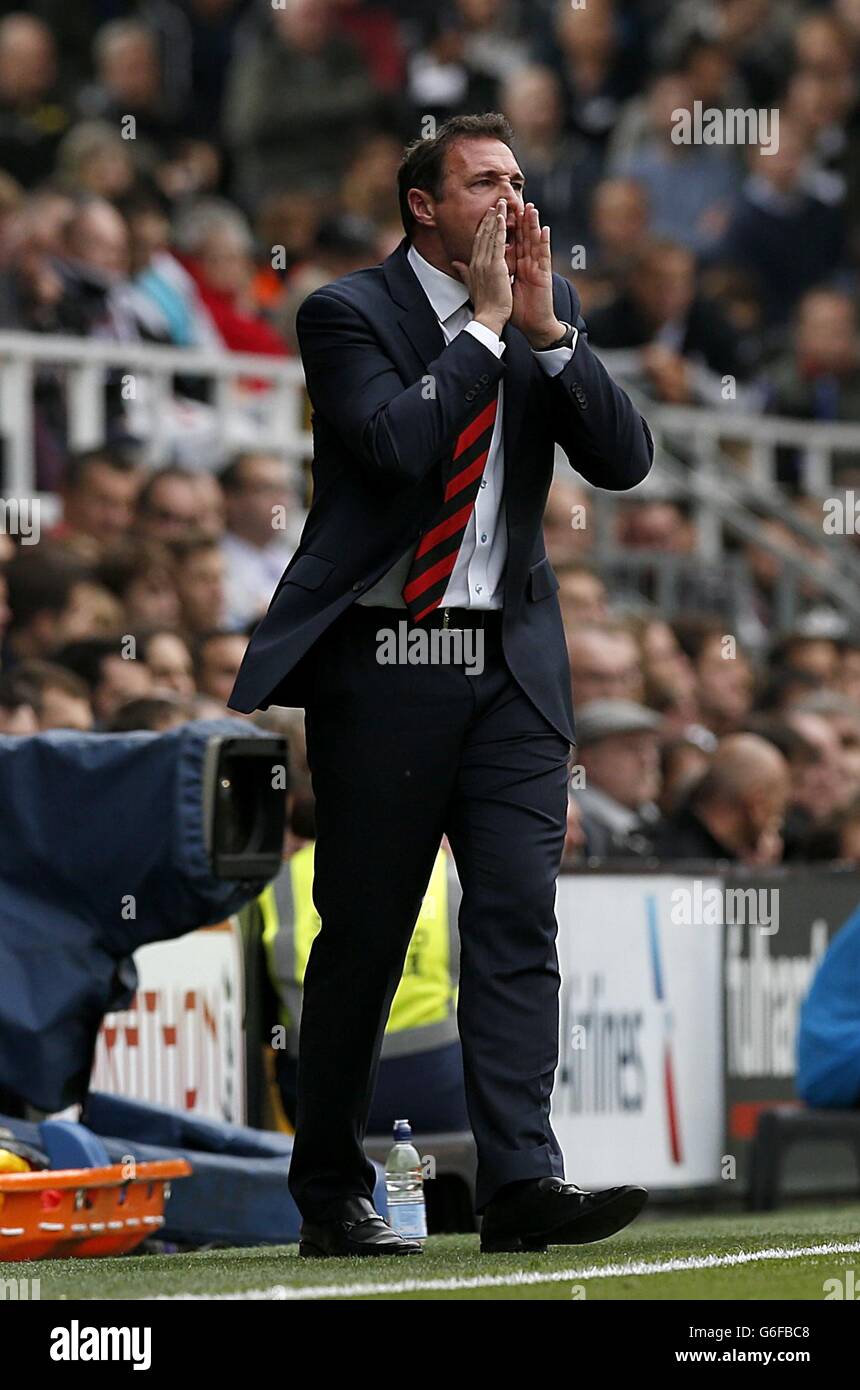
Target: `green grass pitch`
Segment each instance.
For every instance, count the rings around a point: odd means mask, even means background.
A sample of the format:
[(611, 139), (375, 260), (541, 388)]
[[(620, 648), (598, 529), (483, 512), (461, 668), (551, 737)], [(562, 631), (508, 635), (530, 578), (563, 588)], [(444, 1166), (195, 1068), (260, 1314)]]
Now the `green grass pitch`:
[[(41, 1299), (138, 1299), (156, 1296), (304, 1298), (498, 1299), (675, 1300), (823, 1300), (826, 1280), (837, 1280), (860, 1296), (860, 1204), (795, 1207), (774, 1213), (692, 1216), (642, 1216), (633, 1226), (612, 1239), (589, 1246), (552, 1247), (546, 1255), (479, 1255), (477, 1236), (431, 1236), (422, 1255), (413, 1258), (299, 1260), (296, 1246), (237, 1248), (171, 1255), (149, 1254), (103, 1259), (0, 1263), (0, 1279), (39, 1278)], [(673, 1261), (683, 1264), (680, 1269), (666, 1269)], [(824, 1246), (821, 1253), (799, 1253)]]

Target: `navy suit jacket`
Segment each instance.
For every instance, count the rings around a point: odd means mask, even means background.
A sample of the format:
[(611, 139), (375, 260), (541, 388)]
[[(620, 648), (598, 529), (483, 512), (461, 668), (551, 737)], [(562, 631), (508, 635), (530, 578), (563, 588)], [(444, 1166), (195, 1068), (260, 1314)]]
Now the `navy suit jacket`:
[(570, 672), (554, 574), (545, 553), (542, 520), (558, 442), (575, 470), (590, 483), (609, 490), (626, 490), (641, 481), (650, 469), (654, 447), (646, 423), (589, 348), (575, 290), (565, 278), (554, 274), (554, 309), (561, 320), (577, 324), (581, 332), (570, 362), (554, 379), (543, 371), (523, 334), (509, 324), (501, 335), (507, 349), (500, 360), (470, 333), (462, 332), (446, 347), (440, 324), (408, 261), (405, 239), (383, 264), (348, 275), (312, 293), (299, 309), (297, 329), (313, 413), (313, 500), (299, 544), (250, 643), (230, 697), (229, 707), (246, 713), (273, 703), (303, 706), (308, 695), (301, 659), (331, 623), (415, 544), (443, 501), (443, 469), (458, 435), (504, 381), (504, 491), (508, 546), (504, 584), (502, 641), (507, 664), (526, 694), (559, 732), (574, 741)]

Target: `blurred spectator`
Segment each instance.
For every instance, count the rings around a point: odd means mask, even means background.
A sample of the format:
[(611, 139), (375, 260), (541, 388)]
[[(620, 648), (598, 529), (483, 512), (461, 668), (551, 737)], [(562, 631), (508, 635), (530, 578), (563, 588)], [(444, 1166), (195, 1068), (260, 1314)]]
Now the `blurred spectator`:
[(572, 631), (584, 624), (600, 624), (606, 622), (608, 615), (608, 593), (604, 582), (592, 567), (581, 564), (573, 564), (559, 571), (559, 599), (566, 630)]
[(725, 378), (730, 377), (734, 386), (745, 369), (737, 350), (737, 335), (716, 306), (697, 295), (694, 257), (690, 251), (671, 242), (656, 240), (640, 248), (626, 289), (614, 301), (592, 312), (589, 321), (590, 340), (599, 348), (639, 349), (639, 366), (646, 388), (659, 399), (674, 404), (694, 403), (720, 405), (725, 399)]
[(157, 35), (146, 23), (134, 18), (120, 18), (104, 24), (97, 32), (94, 44), (95, 81), (81, 90), (78, 101), (80, 113), (88, 118), (100, 118), (115, 128), (130, 132), (124, 138), (151, 144), (155, 151), (164, 152), (177, 132), (176, 121), (170, 117), (175, 95), (164, 83)]
[(657, 857), (671, 863), (689, 860), (724, 860), (763, 865), (779, 862), (782, 854), (781, 830), (790, 792), (788, 767), (784, 758), (775, 746), (757, 735), (741, 733), (722, 739), (701, 779), (692, 787), (681, 807), (656, 829), (654, 847)]
[(550, 42), (538, 47), (539, 57), (560, 71), (564, 87), (567, 124), (599, 149), (604, 145), (614, 125), (624, 100), (632, 94), (638, 84), (642, 56), (634, 52), (634, 43), (625, 44), (622, 20), (613, 0), (590, 0), (587, 5), (572, 6), (568, 0), (555, 0), (553, 9), (554, 23)]
[(59, 554), (41, 551), (30, 553), (23, 548), (6, 569), (9, 605), (13, 614), (4, 645), (4, 667), (31, 658), (44, 658), (63, 642), (69, 640), (69, 630), (75, 618), (76, 594), (79, 586), (87, 582), (87, 571), (70, 559)]
[(650, 852), (652, 831), (660, 816), (656, 803), (660, 790), (660, 763), (658, 751), (659, 717), (643, 706), (625, 699), (603, 699), (578, 706), (576, 756), (584, 775), (583, 787), (572, 784), (572, 794), (579, 807), (588, 857), (611, 858), (644, 856)]
[(823, 718), (835, 733), (839, 746), (838, 763), (844, 802), (860, 796), (860, 704), (833, 689), (824, 689), (808, 695), (796, 703), (795, 710), (798, 715), (811, 714)]
[[(517, 67), (507, 78), (501, 96), (501, 109), (511, 122), (516, 135), (517, 159), (526, 180), (525, 197), (538, 207), (542, 221), (551, 227), (554, 253), (569, 270), (575, 245), (586, 242), (588, 204), (600, 175), (600, 156), (580, 137), (572, 136), (565, 131), (562, 88), (558, 75), (549, 68), (537, 66)], [(573, 263), (581, 265), (581, 257)]]
[(798, 20), (799, 0), (680, 0), (668, 8), (655, 50), (656, 61), (679, 61), (692, 42), (704, 38), (718, 41), (730, 56), (734, 69), (746, 85), (749, 102), (756, 106), (769, 104), (775, 99), (782, 76), (790, 63), (792, 32)]
[(664, 740), (660, 749), (661, 790), (658, 800), (659, 808), (664, 817), (671, 817), (681, 808), (693, 786), (699, 781), (709, 767), (712, 756), (717, 746), (717, 740), (705, 730), (691, 728), (679, 737)]
[(137, 174), (133, 143), (123, 139), (118, 127), (100, 119), (77, 122), (62, 139), (57, 151), (57, 185), (72, 197), (79, 198), (85, 196), (110, 200), (123, 197), (132, 190)]
[(27, 189), (33, 187), (51, 174), (58, 141), (69, 122), (68, 110), (58, 90), (57, 51), (50, 28), (41, 20), (22, 11), (8, 14), (0, 21), (0, 166)]
[(782, 115), (779, 125), (779, 142), (766, 153), (756, 145), (749, 152), (750, 173), (735, 201), (724, 237), (714, 252), (715, 259), (739, 267), (755, 276), (767, 324), (774, 326), (785, 324), (799, 298), (807, 290), (842, 267), (845, 230), (841, 188), (831, 175), (816, 169), (808, 162), (809, 141), (794, 122)]
[(154, 695), (130, 700), (120, 706), (105, 724), (105, 732), (118, 733), (142, 730), (157, 733), (164, 733), (185, 723), (196, 716), (191, 702), (181, 700), (174, 696)]
[(196, 529), (210, 537), (217, 538), (223, 534), (225, 524), (224, 495), (219, 480), (211, 472), (200, 472), (193, 475), (193, 487), (196, 499), (197, 511), (197, 520)]
[(803, 860), (807, 862), (822, 861), (856, 866), (860, 861), (860, 801), (856, 801), (838, 811), (828, 820), (812, 828), (801, 846)]
[(165, 467), (152, 475), (143, 485), (138, 495), (135, 528), (137, 535), (146, 540), (165, 543), (188, 537), (199, 525), (198, 509), (200, 496), (194, 474), (177, 467)]
[(588, 494), (574, 477), (555, 477), (551, 484), (544, 512), (543, 527), (548, 557), (553, 564), (563, 565), (590, 548), (592, 536), (588, 526)]
[(196, 207), (183, 222), (178, 233), (178, 239), (184, 251), (184, 263), (196, 284), (201, 302), (207, 311), (224, 346), (233, 351), (283, 356), (287, 351), (286, 343), (259, 311), (253, 299), (254, 268), (252, 235), (243, 215), (229, 205), (210, 200)]
[(221, 541), (225, 564), (226, 584), (227, 624), (239, 630), (264, 613), (280, 578), (296, 548), (300, 527), (294, 508), (287, 464), (277, 456), (260, 452), (244, 452), (236, 455), (219, 476), (226, 507), (226, 530)]
[(342, 214), (335, 218), (325, 220), (319, 227), (314, 248), (308, 259), (293, 268), (276, 316), (276, 326), (293, 349), (298, 353), (298, 341), (296, 331), (296, 319), (300, 306), (311, 292), (341, 276), (364, 267), (377, 261), (377, 233), (374, 224), (361, 217), (349, 214)]
[(357, 47), (337, 30), (331, 0), (284, 0), (281, 7), (270, 11), (267, 30), (237, 50), (231, 66), (223, 115), (225, 135), (234, 157), (236, 191), (239, 201), (251, 209), (273, 187), (290, 188), (314, 186), (333, 191), (345, 157), (372, 122), (377, 104), (374, 89)]
[(804, 419), (860, 421), (860, 343), (855, 302), (849, 294), (833, 289), (821, 288), (806, 292), (797, 307), (792, 343), (788, 353), (767, 369), (768, 407), (773, 413)]
[(697, 683), (695, 672), (689, 658), (682, 649), (670, 624), (658, 617), (649, 617), (634, 622), (630, 625), (638, 643), (644, 683), (644, 700), (647, 705), (661, 713), (671, 725), (682, 728), (698, 719)]
[(754, 676), (751, 664), (734, 636), (722, 632), (718, 626), (705, 622), (691, 625), (676, 624), (675, 629), (682, 647), (692, 661), (696, 679), (696, 698), (702, 723), (720, 737), (736, 730), (752, 709), (754, 694)]
[(103, 729), (119, 708), (129, 700), (153, 694), (154, 685), (152, 674), (145, 662), (126, 638), (118, 639), (90, 639), (70, 643), (53, 652), (53, 660), (79, 677), (85, 683), (98, 727)]
[(198, 641), (196, 651), (196, 678), (199, 692), (226, 705), (249, 640), (246, 635), (227, 630), (216, 630), (203, 634)]
[(63, 517), (51, 532), (51, 540), (63, 542), (64, 546), (87, 560), (96, 559), (108, 547), (122, 543), (132, 524), (136, 496), (140, 485), (140, 475), (133, 461), (119, 451), (103, 447), (73, 455), (68, 459), (62, 484)]
[(97, 570), (97, 578), (122, 604), (126, 622), (132, 631), (141, 627), (176, 626), (180, 619), (180, 605), (173, 578), (172, 558), (166, 548), (157, 542), (134, 539), (126, 539), (103, 555)]
[(221, 345), (221, 338), (209, 312), (203, 303), (194, 279), (171, 251), (171, 227), (167, 211), (155, 196), (141, 196), (126, 201), (123, 207), (130, 237), (130, 269), (134, 288), (152, 303), (165, 322), (169, 339), (174, 345), (216, 348)]
[(391, 134), (380, 132), (369, 136), (361, 142), (346, 167), (340, 187), (340, 201), (344, 211), (373, 222), (379, 227), (394, 227), (397, 231), (397, 240), (402, 234), (397, 189), (397, 174), (402, 152), (402, 142)]
[(31, 709), (35, 712), (38, 733), (52, 729), (69, 729), (87, 733), (93, 728), (93, 715), (87, 683), (79, 676), (59, 665), (46, 661), (28, 661), (17, 667), (14, 676), (22, 691), (27, 690)]
[(175, 579), (180, 602), (183, 628), (193, 637), (197, 637), (224, 623), (226, 603), (224, 558), (217, 540), (204, 534), (196, 533), (170, 544), (175, 564)]
[(599, 699), (640, 700), (642, 688), (642, 672), (636, 642), (632, 635), (619, 626), (588, 624), (566, 632), (575, 703), (579, 707)]
[(650, 216), (647, 196), (643, 187), (635, 179), (618, 177), (603, 180), (597, 184), (592, 197), (590, 212), (590, 238), (587, 244), (585, 274), (573, 277), (582, 294), (583, 310), (588, 315), (589, 331), (594, 310), (603, 304), (618, 299), (626, 292), (629, 279), (648, 235)]
[(87, 197), (78, 204), (65, 229), (65, 254), (56, 266), (62, 283), (62, 296), (55, 307), (56, 331), (122, 342), (134, 342), (143, 340), (166, 341), (169, 335), (165, 318), (157, 306), (130, 283), (129, 237), (126, 222), (114, 206), (104, 198)]
[(783, 831), (784, 857), (787, 861), (803, 857), (805, 840), (814, 827), (827, 821), (847, 799), (839, 768), (839, 741), (834, 731), (818, 716), (789, 711), (780, 723), (756, 722), (755, 730), (775, 745), (785, 757), (789, 769), (790, 793)]
[(138, 652), (151, 673), (155, 690), (161, 695), (166, 691), (185, 700), (190, 699), (196, 692), (193, 658), (187, 643), (179, 634), (168, 629), (156, 629), (140, 636), (138, 640)]
[(25, 736), (39, 732), (39, 725), (34, 706), (36, 697), (32, 686), (15, 674), (0, 674), (0, 736)]
[(669, 239), (700, 253), (714, 246), (724, 230), (737, 182), (737, 173), (733, 158), (718, 146), (676, 142), (672, 137), (679, 131), (677, 112), (693, 110), (693, 91), (689, 78), (681, 72), (663, 74), (653, 81), (648, 94), (648, 137), (637, 152), (610, 161), (609, 174), (633, 177), (642, 184), (647, 192), (651, 214), (651, 229), (655, 236)]

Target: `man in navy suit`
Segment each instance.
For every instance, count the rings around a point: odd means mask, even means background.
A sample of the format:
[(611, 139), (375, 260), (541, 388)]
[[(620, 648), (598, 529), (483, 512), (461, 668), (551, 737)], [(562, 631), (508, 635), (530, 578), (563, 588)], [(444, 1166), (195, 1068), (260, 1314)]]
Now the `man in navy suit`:
[(306, 971), (299, 1049), (297, 1123), (289, 1186), (303, 1215), (302, 1254), (414, 1254), (422, 1246), (392, 1230), (371, 1205), (375, 1173), (362, 1148), (384, 1026), (440, 840), (447, 834), (462, 886), (459, 1023), (469, 1112), (478, 1154), (476, 1205), (482, 1216), (482, 1250), (533, 1250), (600, 1239), (632, 1221), (647, 1198), (639, 1186), (588, 1193), (564, 1181), (562, 1156), (548, 1117), (559, 1043), (555, 887), (565, 834), (569, 755), (574, 733), (569, 669), (555, 577), (544, 551), (542, 519), (558, 443), (578, 473), (602, 489), (627, 490), (648, 475), (654, 451), (647, 425), (590, 350), (573, 285), (551, 270), (550, 232), (523, 197), (523, 179), (503, 116), (457, 116), (405, 151), (398, 179), (406, 239), (384, 263), (324, 286), (304, 301), (297, 326), (313, 413), (314, 499), (299, 545), (251, 642), (229, 704), (244, 712), (273, 703), (303, 706), (317, 820), (314, 898), (322, 923)]

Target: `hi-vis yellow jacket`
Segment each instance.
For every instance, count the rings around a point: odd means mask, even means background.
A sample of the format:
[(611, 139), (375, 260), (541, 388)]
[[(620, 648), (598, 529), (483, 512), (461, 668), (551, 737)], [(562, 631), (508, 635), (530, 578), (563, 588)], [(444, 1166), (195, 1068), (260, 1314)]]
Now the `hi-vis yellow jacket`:
[[(458, 915), (461, 891), (451, 855), (440, 847), (410, 942), (401, 979), (393, 1001), (383, 1041), (383, 1059), (442, 1046), (458, 1037), (455, 1014), (459, 957)], [(286, 1029), (288, 1054), (297, 1056), (303, 982), (312, 943), (322, 926), (312, 898), (314, 844), (309, 842), (285, 861), (278, 876), (257, 899), (263, 923), (263, 939), (269, 973), (281, 1005), (281, 1021)]]

